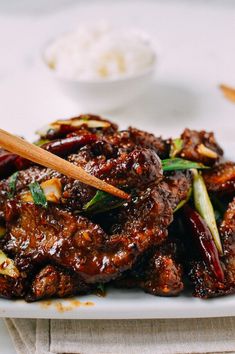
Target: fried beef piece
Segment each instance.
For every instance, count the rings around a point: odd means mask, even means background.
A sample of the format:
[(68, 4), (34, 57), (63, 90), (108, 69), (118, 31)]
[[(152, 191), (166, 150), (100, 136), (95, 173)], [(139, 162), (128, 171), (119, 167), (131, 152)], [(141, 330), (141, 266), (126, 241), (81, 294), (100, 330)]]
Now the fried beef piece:
[(167, 190), (168, 190), (169, 196), (168, 198), (170, 202), (171, 206), (173, 210), (177, 207), (180, 202), (188, 199), (192, 186), (192, 175), (190, 171), (175, 171), (173, 172), (168, 172), (165, 176), (163, 182), (163, 184), (164, 182)]
[(85, 169), (89, 173), (111, 184), (124, 187), (133, 188), (138, 188), (147, 184), (159, 182), (162, 178), (162, 173), (161, 162), (156, 153), (150, 149), (144, 149), (139, 150), (135, 149), (129, 153), (123, 152), (116, 156), (112, 146), (98, 142), (92, 145), (81, 149), (79, 153), (68, 157), (69, 161)]
[(223, 260), (226, 267), (227, 275), (227, 279), (229, 279), (229, 281), (233, 283), (234, 287), (234, 292), (235, 290), (235, 197), (231, 203), (230, 203), (226, 212), (223, 220), (220, 227), (220, 231), (223, 242), (224, 253), (224, 257)]
[[(83, 168), (89, 173), (111, 184), (122, 188), (135, 189), (140, 189), (142, 190), (148, 186), (158, 183), (163, 177), (161, 164), (160, 160), (154, 151), (149, 149), (134, 150), (129, 153), (122, 153), (117, 156), (117, 153), (111, 145), (103, 142), (98, 142), (90, 146), (84, 147), (76, 154), (68, 156), (68, 161)], [(61, 181), (64, 188), (63, 198), (65, 203), (73, 209), (82, 210), (82, 206), (89, 201), (96, 194), (94, 189), (79, 182), (63, 177)]]
[(22, 278), (22, 277), (15, 279), (5, 275), (0, 275), (0, 297), (3, 297), (8, 299), (21, 298), (25, 295), (25, 279)]
[(189, 277), (194, 289), (193, 296), (206, 299), (209, 298), (216, 297), (229, 294), (234, 291), (224, 283), (218, 281), (212, 273), (210, 269), (204, 261), (191, 261), (190, 266)]
[(160, 137), (157, 137), (154, 135), (138, 129), (129, 126), (128, 130), (116, 132), (115, 134), (111, 135), (105, 137), (105, 140), (112, 144), (113, 146), (117, 146), (121, 152), (130, 152), (134, 149), (139, 148), (147, 148), (152, 150), (156, 152), (161, 159), (169, 157), (170, 147), (170, 141), (164, 140)]
[(94, 169), (89, 171), (97, 177), (113, 185), (121, 186), (124, 188), (139, 188), (148, 185), (152, 183), (158, 183), (162, 178), (162, 174), (161, 163), (158, 157), (155, 152), (149, 149), (143, 149), (141, 150), (134, 150), (128, 154), (124, 153), (120, 155), (117, 159), (110, 159), (103, 163), (97, 165)]
[(119, 279), (115, 280), (115, 286), (123, 288), (141, 288), (146, 292), (154, 295), (163, 296), (175, 296), (182, 292), (184, 288), (183, 279), (183, 269), (177, 258), (177, 244), (173, 241), (167, 241), (154, 251), (147, 252), (137, 263), (132, 271), (127, 272)]
[[(184, 287), (182, 278), (183, 274), (183, 270), (180, 264), (180, 257), (182, 256), (181, 245), (178, 240), (170, 238), (166, 240), (163, 244), (156, 249), (150, 249), (136, 261), (133, 269), (124, 273), (123, 276), (115, 281), (115, 286), (128, 288), (139, 287), (143, 289), (147, 292), (155, 295), (168, 296), (178, 295), (182, 291)], [(186, 199), (191, 188), (192, 181), (192, 177), (190, 172), (177, 171), (169, 173), (163, 179), (162, 183), (167, 191), (167, 198), (170, 203), (172, 209), (174, 209), (181, 201)]]
[[(195, 161), (203, 163), (207, 165), (212, 165), (223, 155), (223, 151), (216, 141), (213, 133), (204, 131), (198, 131), (187, 129), (185, 129), (180, 138), (183, 140), (183, 149), (179, 152), (178, 156), (188, 160)], [(204, 146), (209, 149), (213, 152), (218, 156), (212, 157), (207, 152), (203, 151), (202, 146)]]
[(163, 186), (160, 185), (142, 192), (135, 199), (123, 206), (122, 214), (126, 215), (120, 233), (109, 235), (98, 225), (86, 218), (52, 206), (47, 209), (42, 208), (30, 203), (22, 203), (8, 202), (7, 207), (12, 211), (5, 214), (9, 217), (6, 224), (7, 233), (4, 239), (5, 243), (4, 249), (11, 254), (30, 259), (32, 263), (41, 264), (52, 261), (76, 272), (87, 282), (91, 283), (100, 282), (106, 282), (118, 276), (125, 270), (131, 268), (137, 257), (152, 245), (160, 244), (167, 237), (167, 228), (172, 220), (172, 210), (167, 199), (167, 195)]
[(226, 163), (222, 163), (215, 166), (210, 170), (204, 171), (203, 173), (203, 177), (205, 181), (207, 188), (210, 193), (215, 193), (221, 195), (227, 195), (234, 194), (235, 192), (235, 163), (231, 162), (224, 162)]
[(224, 256), (220, 258), (224, 269), (225, 278), (224, 282), (219, 282), (211, 271), (203, 261), (193, 261), (191, 264), (190, 277), (192, 282), (194, 286), (194, 295), (198, 297), (204, 298), (215, 297), (235, 293), (235, 198), (229, 205), (227, 212), (226, 212), (222, 223), (220, 229), (220, 233), (223, 246), (224, 250)]
[(26, 301), (30, 302), (38, 300), (45, 298), (56, 297), (62, 298), (78, 294), (82, 294), (89, 293), (92, 288), (82, 281), (80, 277), (73, 273), (72, 273), (53, 265), (47, 265), (36, 275), (28, 292), (26, 295)]
[(155, 151), (161, 159), (163, 159), (169, 157), (170, 147), (170, 142), (171, 141), (162, 139), (162, 137), (157, 137), (153, 134), (131, 127), (129, 127), (128, 131), (130, 132), (130, 136), (134, 143), (138, 146), (151, 149)]
[(145, 291), (154, 295), (167, 296), (175, 296), (182, 292), (184, 287), (182, 276), (183, 276), (183, 270), (181, 265), (176, 259), (176, 244), (173, 242), (167, 242), (162, 246), (160, 247), (150, 260), (146, 268), (144, 280), (141, 281), (141, 286)]

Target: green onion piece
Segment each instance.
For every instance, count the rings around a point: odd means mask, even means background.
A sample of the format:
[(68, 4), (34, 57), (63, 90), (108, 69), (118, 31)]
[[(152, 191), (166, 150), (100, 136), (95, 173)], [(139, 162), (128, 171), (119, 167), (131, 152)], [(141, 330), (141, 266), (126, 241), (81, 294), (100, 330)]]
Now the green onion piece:
[(194, 203), (196, 209), (205, 221), (210, 230), (217, 248), (219, 252), (222, 256), (223, 250), (218, 229), (216, 223), (214, 210), (210, 199), (207, 190), (203, 177), (199, 174), (197, 170), (193, 170), (193, 176), (194, 174), (193, 183)]
[(83, 208), (84, 211), (87, 212), (95, 214), (104, 212), (118, 207), (122, 205), (126, 201), (116, 197), (115, 197), (105, 192), (98, 190), (95, 195)]
[(39, 147), (51, 141), (47, 139), (40, 139), (38, 140), (35, 142), (34, 141), (34, 145), (39, 146)]
[(172, 159), (168, 159), (162, 160), (162, 165), (163, 171), (173, 171), (178, 170), (197, 169), (205, 169), (210, 168), (200, 163), (199, 163), (187, 160), (180, 158), (170, 158)]
[(182, 150), (183, 146), (183, 140), (180, 138), (175, 138), (177, 139), (173, 139), (172, 142), (170, 150), (170, 158), (173, 158)]
[(9, 184), (9, 191), (8, 196), (9, 198), (13, 198), (16, 190), (16, 183), (19, 173), (18, 171), (16, 172), (10, 176), (8, 186)]
[(177, 211), (185, 205), (189, 200), (192, 194), (192, 189), (190, 186), (190, 188), (187, 195), (186, 199), (180, 201), (179, 203), (176, 207), (173, 212), (175, 213)]
[(13, 260), (7, 257), (5, 253), (1, 250), (0, 251), (0, 274), (10, 276), (8, 277), (17, 278), (20, 276), (19, 270), (16, 267)]
[(34, 182), (30, 184), (29, 187), (33, 200), (36, 205), (41, 205), (39, 206), (47, 207), (48, 204), (47, 203), (46, 197), (43, 190), (38, 182)]

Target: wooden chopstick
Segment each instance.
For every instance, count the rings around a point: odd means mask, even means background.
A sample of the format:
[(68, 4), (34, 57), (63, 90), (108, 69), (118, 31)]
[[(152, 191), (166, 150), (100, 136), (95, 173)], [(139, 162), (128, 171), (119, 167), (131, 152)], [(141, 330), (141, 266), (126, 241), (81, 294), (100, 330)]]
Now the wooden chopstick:
[(33, 162), (52, 169), (57, 171), (67, 176), (80, 181), (81, 182), (118, 197), (124, 199), (129, 199), (130, 197), (127, 193), (89, 174), (84, 170), (80, 167), (76, 166), (61, 158), (41, 148), (7, 132), (1, 129), (0, 130), (0, 146), (9, 151), (29, 160)]

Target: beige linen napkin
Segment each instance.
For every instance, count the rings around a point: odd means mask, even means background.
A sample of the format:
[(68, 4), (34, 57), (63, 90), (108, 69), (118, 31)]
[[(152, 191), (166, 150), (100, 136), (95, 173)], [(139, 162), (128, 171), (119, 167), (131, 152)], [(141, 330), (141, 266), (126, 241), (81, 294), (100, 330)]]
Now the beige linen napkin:
[(128, 352), (128, 354), (154, 354), (215, 353), (235, 353), (235, 317), (227, 318), (201, 319), (153, 320), (39, 320), (15, 319), (6, 319), (6, 323), (15, 345), (18, 354), (60, 354), (65, 353), (94, 354), (122, 354)]

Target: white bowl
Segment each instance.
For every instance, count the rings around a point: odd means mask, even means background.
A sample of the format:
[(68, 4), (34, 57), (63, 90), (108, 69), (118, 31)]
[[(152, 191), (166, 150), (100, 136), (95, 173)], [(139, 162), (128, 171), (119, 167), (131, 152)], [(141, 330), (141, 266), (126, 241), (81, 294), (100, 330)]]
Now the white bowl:
[(100, 112), (110, 111), (124, 106), (140, 96), (149, 86), (153, 78), (156, 65), (156, 52), (154, 49), (155, 56), (152, 64), (148, 68), (137, 74), (133, 74), (128, 76), (123, 76), (119, 78), (111, 79), (102, 79), (86, 80), (65, 78), (58, 74), (56, 70), (50, 68), (46, 60), (43, 52), (42, 57), (43, 65), (48, 73), (56, 82), (64, 94), (71, 97), (74, 100), (78, 102), (80, 108), (85, 111), (93, 111)]
[(116, 109), (126, 105), (138, 97), (148, 88), (154, 73), (154, 66), (141, 74), (129, 77), (107, 81), (87, 81), (73, 80), (62, 78), (54, 74), (53, 72), (51, 73), (54, 78), (63, 92), (78, 102), (81, 108), (86, 111), (106, 111)]

